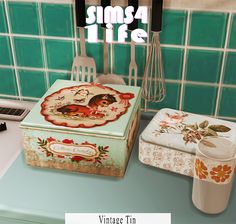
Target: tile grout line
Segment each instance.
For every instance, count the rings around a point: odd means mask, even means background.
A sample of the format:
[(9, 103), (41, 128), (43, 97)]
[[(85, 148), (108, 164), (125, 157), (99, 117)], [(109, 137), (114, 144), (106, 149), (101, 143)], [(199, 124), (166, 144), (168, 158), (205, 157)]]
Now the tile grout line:
[[(180, 3), (175, 4), (171, 5), (172, 4), (166, 5), (164, 5), (164, 8), (168, 10), (193, 10), (198, 11), (217, 12), (227, 12), (231, 11), (232, 12), (236, 12), (236, 9), (229, 9), (228, 7), (224, 7), (224, 5), (222, 5), (223, 9), (217, 9), (219, 8), (215, 7), (214, 8), (215, 4), (208, 5), (208, 6), (207, 10), (205, 6), (205, 9), (204, 6), (200, 7), (194, 6), (193, 7), (184, 5), (179, 1)], [(50, 0), (50, 4), (73, 4), (74, 0)], [(9, 0), (7, 1), (15, 2), (19, 1), (24, 2), (40, 2), (44, 3), (44, 2), (48, 3), (48, 0)], [(99, 1), (97, 0), (88, 0), (88, 5), (98, 5)], [(147, 0), (145, 0), (147, 1), (143, 0), (141, 4), (143, 5), (145, 4), (146, 6), (148, 2), (148, 6), (150, 1)], [(124, 6), (124, 4), (122, 4), (127, 2), (123, 0), (119, 5)], [(234, 7), (235, 8), (236, 8), (235, 4)], [(217, 2), (217, 0), (214, 1)], [(126, 3), (125, 5), (127, 5)]]
[[(217, 116), (216, 118), (220, 119), (232, 120), (236, 122), (236, 117), (221, 116)], [(143, 110), (145, 109), (143, 108), (140, 109), (144, 112), (147, 112), (156, 113), (160, 111), (161, 110), (153, 109), (147, 109), (147, 111)], [(215, 118), (214, 116), (207, 114), (201, 114), (199, 115), (211, 117)]]
[(227, 51), (225, 52), (236, 53), (236, 49), (227, 48), (226, 50)]
[[(14, 33), (14, 35), (12, 32), (12, 36), (15, 37), (31, 38), (37, 39), (41, 39), (41, 38), (45, 39), (60, 40), (68, 41), (72, 41), (75, 39), (72, 37), (67, 37), (53, 36), (41, 35), (25, 34)], [(8, 36), (8, 34), (6, 33), (0, 33), (0, 37), (1, 35), (4, 36)]]
[[(0, 94), (0, 97), (4, 97), (13, 99), (17, 99), (20, 97), (18, 96), (4, 94)], [(36, 101), (40, 100), (40, 98), (32, 97), (30, 97), (22, 96), (22, 99), (24, 99), (28, 100), (26, 99), (31, 100), (38, 100)]]
[[(45, 70), (44, 77), (45, 75), (45, 79), (46, 89), (49, 89), (50, 86), (49, 81), (49, 79), (48, 67), (46, 51), (45, 39), (43, 38), (40, 39), (41, 44), (41, 48), (42, 52)], [(44, 35), (44, 29), (43, 24), (42, 11), (41, 2), (37, 2), (37, 6), (38, 10), (37, 10), (39, 18), (39, 22), (38, 20), (40, 30), (40, 34)]]
[(198, 50), (213, 51), (224, 51), (224, 49), (222, 48), (206, 47), (204, 46), (195, 46), (187, 45), (187, 47), (186, 45), (187, 49), (194, 50)]
[(189, 42), (190, 28), (191, 16), (191, 12), (192, 11), (188, 10), (187, 15), (186, 30), (185, 37), (184, 54), (183, 61), (182, 74), (181, 85), (179, 101), (179, 110), (183, 110), (183, 104), (185, 88), (184, 82), (186, 78), (187, 68), (187, 55), (188, 51), (187, 47)]
[[(66, 37), (52, 36), (38, 35), (22, 34), (18, 34), (12, 33), (11, 36), (13, 37), (31, 38), (40, 39), (56, 40), (69, 41), (78, 41), (79, 39), (80, 38)], [(202, 46), (179, 45), (173, 44), (161, 44), (161, 47), (168, 48), (172, 48), (185, 49), (187, 46), (187, 49), (197, 50), (216, 51), (225, 51), (225, 49), (223, 48), (217, 48)], [(113, 41), (112, 43), (115, 44), (128, 45), (131, 43), (129, 42), (121, 43), (117, 41)], [(140, 46), (146, 46), (151, 44), (147, 42), (145, 43), (138, 43), (135, 45)], [(226, 48), (226, 51), (229, 52), (236, 52), (236, 49), (230, 48)], [(8, 33), (0, 33), (0, 36), (10, 36)], [(103, 40), (98, 40), (97, 44), (98, 43), (103, 43)], [(86, 39), (86, 42), (88, 42), (88, 39)], [(92, 43), (90, 44), (94, 44), (96, 43)]]
[(204, 46), (196, 46), (186, 45), (188, 46), (169, 44), (161, 44), (161, 47), (172, 48), (185, 49), (185, 47), (190, 50), (198, 50), (213, 51), (222, 52), (226, 51), (231, 52), (236, 52), (236, 49), (226, 48), (227, 49), (221, 48), (206, 47)]
[(220, 116), (217, 115), (216, 117), (220, 119), (225, 119), (232, 120), (236, 121), (236, 117)]
[[(17, 99), (19, 99), (19, 96), (15, 95), (17, 96), (13, 95), (1, 94), (0, 93), (0, 97), (4, 98)], [(23, 98), (23, 97), (22, 96), (22, 98)], [(0, 99), (1, 101), (1, 98)]]
[[(194, 81), (184, 80), (183, 84), (188, 84), (192, 85), (214, 87), (218, 87), (218, 85), (217, 83), (203, 82)], [(44, 69), (42, 68), (26, 67), (20, 66), (16, 66), (16, 69), (20, 70), (35, 71), (44, 71)], [(69, 74), (72, 72), (69, 70), (62, 70), (52, 69), (48, 69), (48, 72), (59, 73)], [(180, 84), (182, 83), (182, 80), (169, 79), (165, 79), (167, 83)], [(236, 88), (236, 85), (234, 84), (226, 84), (222, 83), (222, 87), (231, 88)], [(10, 69), (14, 69), (14, 66), (6, 65), (0, 65), (0, 68)], [(128, 78), (128, 76), (123, 74), (124, 75), (119, 75), (122, 76), (124, 78)], [(138, 77), (138, 80), (142, 80), (142, 77)], [(98, 73), (98, 75), (102, 74), (103, 73)]]
[(6, 19), (9, 35), (9, 37), (11, 48), (12, 57), (14, 66), (15, 75), (17, 88), (19, 99), (20, 100), (22, 100), (22, 96), (20, 82), (19, 74), (17, 68), (16, 53), (13, 39), (11, 27), (10, 20), (8, 4), (7, 0), (4, 0), (3, 2), (5, 7), (5, 11)]
[[(113, 74), (113, 70), (114, 68), (113, 64), (115, 60), (114, 59), (115, 55), (114, 54), (114, 45), (113, 43), (110, 43), (110, 51), (109, 49), (110, 55), (110, 68), (111, 74)], [(109, 64), (108, 62), (108, 66), (109, 68)], [(114, 55), (114, 57), (112, 56)]]
[(188, 11), (188, 10), (196, 12), (202, 12), (207, 13), (205, 12), (216, 13), (235, 13), (236, 11), (236, 10), (222, 9), (214, 9), (206, 8), (208, 9), (200, 8), (192, 7), (188, 7), (184, 8), (186, 7), (181, 8), (175, 7), (166, 7), (163, 9), (168, 10), (172, 10), (181, 11), (185, 10)]
[(227, 27), (225, 41), (223, 56), (221, 68), (220, 78), (219, 83), (217, 95), (215, 111), (214, 115), (217, 116), (218, 116), (220, 108), (220, 104), (222, 92), (222, 86), (224, 79), (224, 74), (226, 59), (227, 53), (226, 55), (226, 50), (229, 42), (230, 36), (231, 23), (232, 19), (232, 15), (230, 12), (227, 25)]
[[(0, 68), (14, 69), (16, 67), (16, 69), (20, 70), (35, 71), (43, 71), (46, 69), (42, 68), (26, 67), (22, 66), (14, 66), (4, 65), (0, 65)], [(72, 71), (66, 70), (52, 69), (48, 69), (49, 72), (65, 73), (69, 73)]]
[(17, 95), (10, 95), (4, 94), (0, 94), (0, 97), (13, 98), (11, 99), (19, 98), (19, 96)]

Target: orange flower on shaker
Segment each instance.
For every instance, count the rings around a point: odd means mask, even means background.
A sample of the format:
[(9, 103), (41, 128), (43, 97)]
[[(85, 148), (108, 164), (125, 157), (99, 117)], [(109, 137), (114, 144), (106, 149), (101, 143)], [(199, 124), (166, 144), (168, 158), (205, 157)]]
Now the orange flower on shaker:
[(206, 166), (201, 160), (197, 159), (196, 158), (195, 166), (195, 170), (196, 174), (199, 178), (200, 179), (206, 179), (206, 178), (208, 175), (207, 167)]
[(222, 166), (223, 165), (219, 165), (219, 166), (212, 168), (211, 173), (210, 171), (211, 177), (214, 181), (215, 179), (215, 182), (219, 183), (220, 182), (224, 182), (229, 178), (231, 173), (232, 173), (232, 170), (230, 166), (226, 165)]

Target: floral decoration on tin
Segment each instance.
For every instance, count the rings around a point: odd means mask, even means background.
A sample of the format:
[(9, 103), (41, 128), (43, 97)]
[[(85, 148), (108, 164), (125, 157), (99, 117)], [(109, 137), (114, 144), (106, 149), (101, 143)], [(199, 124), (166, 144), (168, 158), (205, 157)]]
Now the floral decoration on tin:
[[(185, 123), (185, 118), (189, 116), (189, 114), (185, 113), (177, 113), (177, 112), (173, 114), (166, 113), (165, 115), (165, 119), (160, 121), (159, 124), (159, 129), (154, 132), (155, 135), (159, 135), (164, 133), (175, 134), (179, 134), (183, 136), (183, 141), (184, 139), (185, 144), (192, 143), (197, 144), (203, 137), (210, 136), (219, 136), (219, 133), (223, 133), (228, 132), (231, 130), (229, 127), (222, 125), (211, 125), (210, 126), (209, 121), (205, 120), (200, 123), (189, 124)], [(216, 146), (208, 141), (204, 141), (203, 144), (213, 148)]]
[(78, 162), (84, 161), (92, 163), (97, 163), (102, 164), (102, 161), (107, 159), (108, 158), (109, 146), (97, 146), (96, 144), (92, 144), (88, 142), (79, 143), (75, 143), (72, 139), (57, 140), (51, 137), (50, 137), (46, 139), (42, 139), (38, 138), (38, 145), (41, 152), (44, 153), (47, 158), (68, 159), (69, 159), (73, 162)]
[(140, 144), (139, 153), (139, 160), (145, 164), (149, 165), (170, 171), (188, 176), (193, 177), (194, 173), (194, 167), (193, 169), (195, 157), (193, 154), (186, 153), (181, 151), (178, 151), (162, 146), (148, 143), (140, 139), (139, 144)]
[(85, 84), (66, 88), (64, 88), (46, 97), (41, 105), (41, 113), (46, 120), (58, 126), (62, 126), (74, 128), (91, 128), (97, 126), (101, 126), (106, 124), (110, 122), (116, 121), (121, 116), (126, 113), (130, 105), (129, 101), (135, 97), (133, 93), (122, 93), (109, 87), (104, 86), (100, 84)]
[(214, 180), (216, 180), (214, 181), (218, 183), (220, 182), (224, 183), (229, 177), (230, 179), (230, 175), (232, 172), (232, 168), (230, 166), (226, 165), (218, 165), (217, 167), (213, 167), (210, 173), (211, 174), (211, 178)]
[(206, 180), (215, 183), (220, 184), (224, 184), (225, 182), (229, 182), (231, 177), (233, 174), (232, 168), (230, 165), (224, 164), (217, 164), (216, 162), (214, 163), (210, 161), (206, 161), (204, 162), (198, 158), (196, 158), (195, 163), (195, 177), (200, 179), (201, 180)]
[(208, 175), (208, 170), (206, 166), (203, 161), (199, 160), (201, 159), (196, 159), (195, 164), (195, 168), (196, 176), (198, 176), (200, 180), (201, 179), (206, 179)]

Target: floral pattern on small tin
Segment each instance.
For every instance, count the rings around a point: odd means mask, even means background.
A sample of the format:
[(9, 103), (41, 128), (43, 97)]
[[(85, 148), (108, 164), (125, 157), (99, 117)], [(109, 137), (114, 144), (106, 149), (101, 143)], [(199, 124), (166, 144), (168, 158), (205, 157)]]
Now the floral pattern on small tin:
[[(224, 125), (219, 125), (217, 124), (211, 125), (208, 120), (205, 120), (200, 123), (190, 123), (192, 124), (185, 123), (185, 118), (189, 116), (189, 114), (183, 112), (177, 113), (177, 112), (173, 114), (166, 113), (165, 115), (165, 119), (160, 121), (159, 124), (159, 129), (155, 130), (154, 133), (157, 137), (157, 135), (166, 134), (178, 134), (183, 136), (183, 140), (185, 144), (192, 143), (196, 144), (205, 137), (208, 136), (220, 136), (220, 133), (225, 133), (230, 131), (231, 129), (228, 127)], [(205, 140), (204, 144), (208, 145), (207, 146), (213, 147), (215, 146), (206, 141)]]
[(210, 182), (217, 184), (226, 184), (230, 182), (233, 177), (234, 173), (232, 167), (233, 163), (232, 161), (228, 162), (221, 162), (215, 161), (205, 158), (196, 156), (195, 161), (195, 173), (194, 177), (198, 179)]
[(218, 165), (217, 167), (213, 167), (210, 173), (211, 174), (211, 178), (216, 182), (218, 183), (220, 182), (224, 183), (226, 180), (230, 178), (230, 174), (232, 173), (232, 168), (230, 166), (226, 165)]
[(141, 139), (140, 138), (139, 147), (139, 157), (140, 161), (147, 165), (153, 166), (156, 167), (173, 172), (188, 176), (193, 176), (194, 155), (193, 155), (189, 153), (181, 152), (167, 148), (168, 147), (159, 146), (149, 143), (145, 142)]
[(236, 166), (234, 170), (228, 166), (216, 164), (211, 162), (211, 163), (205, 161), (201, 161), (201, 159), (190, 153), (177, 151), (166, 147), (156, 145), (143, 141), (140, 137), (139, 144), (139, 160), (143, 163), (155, 167), (180, 174), (192, 177), (195, 176), (195, 177), (203, 180), (212, 181), (216, 183), (224, 183), (230, 180), (230, 176), (229, 178), (228, 175), (233, 175), (234, 172), (236, 172)]
[(195, 168), (196, 176), (200, 178), (198, 179), (206, 179), (208, 175), (208, 170), (206, 166), (203, 161), (199, 160), (201, 159), (196, 159), (195, 164)]

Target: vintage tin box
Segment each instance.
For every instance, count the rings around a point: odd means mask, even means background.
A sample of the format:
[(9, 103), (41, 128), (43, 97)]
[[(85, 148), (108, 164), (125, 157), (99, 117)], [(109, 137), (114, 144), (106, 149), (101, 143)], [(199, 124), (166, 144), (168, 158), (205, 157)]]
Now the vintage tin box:
[(89, 173), (120, 177), (124, 175), (131, 151), (139, 125), (140, 115), (140, 88), (115, 85), (105, 85), (73, 82), (73, 81), (58, 80), (48, 91), (45, 95), (36, 105), (21, 124), (26, 162), (32, 166), (61, 169), (76, 172)]
[(188, 176), (193, 176), (194, 160), (196, 149), (200, 140), (206, 136), (216, 136), (226, 138), (232, 142), (236, 143), (236, 123), (225, 121), (205, 116), (188, 113), (170, 109), (161, 109), (155, 116), (140, 136), (139, 141), (139, 159), (142, 163)]

